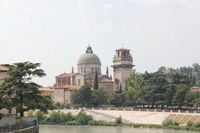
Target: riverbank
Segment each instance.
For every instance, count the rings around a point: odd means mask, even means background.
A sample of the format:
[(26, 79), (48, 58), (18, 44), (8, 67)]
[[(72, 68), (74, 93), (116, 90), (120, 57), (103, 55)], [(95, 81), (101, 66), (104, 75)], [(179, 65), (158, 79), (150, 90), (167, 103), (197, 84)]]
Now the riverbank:
[(188, 122), (186, 126), (182, 126), (178, 123), (171, 121), (164, 121), (162, 125), (156, 124), (146, 124), (126, 123), (123, 122), (121, 116), (117, 118), (116, 118), (114, 122), (111, 122), (99, 120), (100, 121), (94, 120), (94, 118), (90, 115), (88, 115), (84, 112), (80, 112), (76, 115), (72, 115), (71, 113), (64, 114), (66, 113), (61, 112), (57, 111), (59, 112), (53, 112), (48, 116), (46, 116), (40, 112), (37, 112), (36, 115), (38, 118), (40, 124), (45, 125), (62, 125), (81, 126), (85, 125), (90, 126), (97, 126), (116, 127), (127, 127), (140, 128), (159, 129), (166, 129), (185, 130), (196, 131), (200, 131), (200, 124), (199, 124)]

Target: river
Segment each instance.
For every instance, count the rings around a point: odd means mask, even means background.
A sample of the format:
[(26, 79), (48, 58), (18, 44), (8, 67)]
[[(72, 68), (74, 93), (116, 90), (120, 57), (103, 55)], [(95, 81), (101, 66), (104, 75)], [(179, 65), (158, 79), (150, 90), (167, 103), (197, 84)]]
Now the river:
[(171, 130), (165, 129), (144, 129), (140, 128), (122, 127), (106, 127), (84, 126), (40, 126), (40, 132), (38, 133), (194, 133), (196, 132), (188, 131)]

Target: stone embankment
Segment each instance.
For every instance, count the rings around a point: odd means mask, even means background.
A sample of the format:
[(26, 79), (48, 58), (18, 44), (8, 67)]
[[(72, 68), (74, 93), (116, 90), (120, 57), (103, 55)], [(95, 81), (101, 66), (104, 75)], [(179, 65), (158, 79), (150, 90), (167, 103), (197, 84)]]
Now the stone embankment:
[(101, 120), (108, 121), (112, 122), (116, 120), (117, 117), (118, 119), (120, 115), (121, 117), (123, 122), (127, 123), (146, 124), (155, 124), (162, 125), (163, 122), (168, 121), (172, 121), (182, 124), (180, 125), (185, 125), (189, 122), (198, 123), (200, 123), (200, 114), (196, 113), (192, 113), (168, 112), (159, 112), (153, 111), (155, 112), (145, 111), (135, 111), (117, 110), (104, 110), (100, 109), (98, 110), (92, 109), (88, 109), (84, 108), (84, 109), (73, 110), (69, 110), (63, 109), (65, 110), (59, 110), (65, 113), (71, 112), (71, 113), (75, 115), (82, 111), (86, 112), (88, 115), (92, 115), (95, 120)]

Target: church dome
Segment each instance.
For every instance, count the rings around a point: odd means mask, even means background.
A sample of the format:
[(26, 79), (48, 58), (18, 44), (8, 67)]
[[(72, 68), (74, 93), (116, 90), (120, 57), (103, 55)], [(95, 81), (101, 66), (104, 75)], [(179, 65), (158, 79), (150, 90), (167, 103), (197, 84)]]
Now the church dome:
[(78, 61), (78, 65), (87, 64), (96, 64), (101, 65), (101, 63), (99, 57), (95, 54), (94, 54), (92, 49), (89, 45), (88, 47), (85, 54), (84, 54), (80, 57)]

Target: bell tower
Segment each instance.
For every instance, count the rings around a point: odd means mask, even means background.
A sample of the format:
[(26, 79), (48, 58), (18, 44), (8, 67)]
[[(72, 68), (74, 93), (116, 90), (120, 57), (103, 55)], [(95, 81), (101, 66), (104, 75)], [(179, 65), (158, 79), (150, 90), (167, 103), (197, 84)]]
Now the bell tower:
[(121, 48), (121, 49), (116, 50), (116, 54), (115, 54), (113, 59), (113, 63), (112, 68), (113, 66), (115, 86), (116, 91), (123, 91), (125, 89), (128, 76), (131, 74), (132, 74), (134, 65), (133, 64), (133, 59), (131, 53), (130, 55), (130, 50), (125, 48)]

